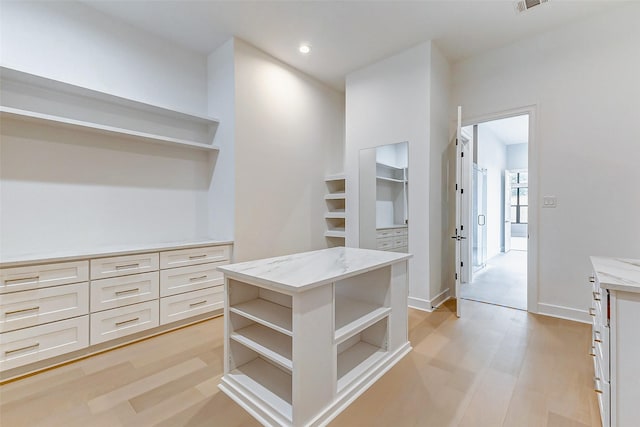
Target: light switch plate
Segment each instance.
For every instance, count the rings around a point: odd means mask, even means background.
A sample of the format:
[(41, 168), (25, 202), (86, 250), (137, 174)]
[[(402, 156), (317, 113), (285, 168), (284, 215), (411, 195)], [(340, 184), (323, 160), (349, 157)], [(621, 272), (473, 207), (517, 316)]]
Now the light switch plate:
[(556, 196), (544, 196), (543, 199), (543, 208), (555, 208), (557, 205), (557, 200)]

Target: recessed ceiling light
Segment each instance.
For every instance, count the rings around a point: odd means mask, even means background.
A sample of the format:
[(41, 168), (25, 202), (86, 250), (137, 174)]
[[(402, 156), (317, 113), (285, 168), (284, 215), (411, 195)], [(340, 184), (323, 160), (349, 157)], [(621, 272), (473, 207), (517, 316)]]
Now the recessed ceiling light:
[(302, 44), (301, 46), (300, 44), (299, 51), (301, 53), (306, 54), (310, 53), (311, 49), (311, 46), (307, 44)]

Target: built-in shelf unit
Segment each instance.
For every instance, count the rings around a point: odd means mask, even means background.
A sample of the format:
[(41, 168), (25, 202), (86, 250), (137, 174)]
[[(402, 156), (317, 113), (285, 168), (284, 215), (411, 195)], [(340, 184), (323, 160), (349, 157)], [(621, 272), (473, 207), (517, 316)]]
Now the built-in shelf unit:
[(225, 309), (225, 369), (220, 388), (265, 425), (282, 426), (324, 425), (410, 350), (407, 334), (407, 254), (397, 254), (353, 248), (337, 247), (318, 251), (219, 267), (225, 274), (225, 287), (228, 305)]
[(346, 179), (344, 174), (329, 175), (325, 177), (327, 191), (325, 198), (327, 209), (325, 216), (326, 229), (324, 234), (327, 239), (328, 246), (344, 246), (346, 234)]
[(5, 67), (0, 67), (0, 83), (2, 94), (0, 109), (1, 120), (15, 120), (40, 123), (49, 126), (55, 126), (137, 140), (171, 145), (199, 150), (214, 151), (219, 149), (212, 143), (219, 121), (213, 118), (184, 112), (130, 99)]

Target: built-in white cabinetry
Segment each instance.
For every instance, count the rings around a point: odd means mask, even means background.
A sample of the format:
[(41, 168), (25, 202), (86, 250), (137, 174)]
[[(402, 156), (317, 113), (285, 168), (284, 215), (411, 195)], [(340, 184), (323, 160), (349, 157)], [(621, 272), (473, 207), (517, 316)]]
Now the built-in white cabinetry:
[[(86, 254), (75, 256), (5, 260), (0, 265), (0, 370), (5, 378), (29, 372), (29, 364), (45, 361), (32, 369), (47, 367), (46, 359), (73, 353), (70, 358), (79, 356), (77, 350), (84, 350), (83, 355), (104, 348), (96, 346), (133, 336), (137, 339), (147, 333), (157, 333), (216, 312), (220, 314), (224, 304), (223, 275), (216, 268), (231, 261), (231, 242), (211, 242), (159, 246), (153, 248)], [(65, 362), (58, 358), (53, 363)]]
[(378, 228), (376, 231), (376, 242), (378, 250), (401, 252), (408, 252), (408, 226), (398, 226), (383, 228)]
[(0, 119), (5, 120), (15, 120), (40, 123), (50, 126), (63, 127), (78, 131), (98, 133), (148, 142), (168, 144), (187, 148), (210, 151), (219, 150), (212, 142), (219, 122), (212, 118), (170, 109), (158, 106), (31, 74), (18, 70), (0, 66), (0, 80), (2, 95), (0, 102)]
[(337, 246), (344, 246), (346, 234), (346, 179), (344, 174), (338, 174), (325, 177), (327, 191), (325, 198), (327, 209), (325, 213), (325, 219), (326, 227), (325, 236), (330, 247)]
[(323, 250), (220, 267), (225, 274), (225, 288), (228, 304), (225, 308), (225, 350), (224, 373), (220, 386), (223, 391), (265, 425), (278, 426), (325, 425), (410, 350), (407, 333), (407, 255), (353, 248), (336, 247)]
[(638, 425), (640, 418), (640, 345), (640, 280), (640, 260), (596, 257), (591, 257), (594, 272), (590, 279), (592, 302), (589, 312), (593, 323), (590, 354), (593, 358), (594, 370), (594, 389), (597, 395), (603, 427), (622, 427)]

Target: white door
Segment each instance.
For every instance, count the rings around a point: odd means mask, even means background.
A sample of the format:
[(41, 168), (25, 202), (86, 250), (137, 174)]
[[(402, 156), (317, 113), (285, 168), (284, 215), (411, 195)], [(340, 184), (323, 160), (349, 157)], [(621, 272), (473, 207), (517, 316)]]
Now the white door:
[(465, 213), (463, 207), (464, 187), (467, 181), (465, 165), (469, 157), (467, 146), (463, 142), (461, 130), (461, 106), (458, 107), (457, 127), (455, 143), (455, 162), (451, 162), (455, 169), (455, 184), (453, 201), (455, 205), (455, 225), (452, 236), (455, 247), (454, 267), (455, 275), (455, 292), (457, 311), (457, 316), (461, 317), (461, 302), (460, 293), (463, 276), (463, 249), (467, 247), (462, 242), (467, 239), (468, 228), (464, 229), (464, 219)]
[(504, 179), (504, 229), (503, 233), (504, 239), (504, 244), (503, 246), (505, 254), (510, 251), (511, 243), (511, 192), (512, 194), (511, 185), (511, 175), (509, 170), (505, 170)]

